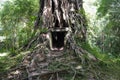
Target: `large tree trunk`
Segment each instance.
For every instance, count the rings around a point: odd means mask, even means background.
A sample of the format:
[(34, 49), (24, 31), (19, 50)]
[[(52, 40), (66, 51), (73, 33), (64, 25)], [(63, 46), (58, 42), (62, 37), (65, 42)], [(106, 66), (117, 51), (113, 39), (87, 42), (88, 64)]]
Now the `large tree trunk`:
[[(85, 41), (86, 39), (86, 22), (84, 14), (80, 13), (84, 11), (82, 4), (82, 0), (40, 0), (40, 6), (37, 20), (35, 24), (35, 29), (40, 26), (40, 27), (45, 28), (49, 29), (48, 30), (48, 35), (49, 39), (50, 47), (52, 50), (57, 50), (61, 49), (60, 50), (64, 47), (69, 36), (71, 36), (70, 34), (76, 35), (79, 36), (79, 37), (81, 41)], [(42, 18), (42, 24), (40, 24)], [(57, 39), (54, 38), (58, 37), (57, 38)]]

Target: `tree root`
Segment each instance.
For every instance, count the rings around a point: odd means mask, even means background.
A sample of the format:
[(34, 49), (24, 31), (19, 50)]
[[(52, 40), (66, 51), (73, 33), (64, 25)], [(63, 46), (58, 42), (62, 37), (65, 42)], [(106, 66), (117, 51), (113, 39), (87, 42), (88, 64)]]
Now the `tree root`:
[[(2, 78), (2, 80), (65, 80), (67, 79), (64, 79), (65, 75), (71, 75), (72, 73), (72, 80), (75, 80), (77, 77), (77, 75), (81, 75), (83, 74), (80, 74), (84, 72), (82, 64), (85, 64), (85, 59), (84, 55), (87, 54), (91, 54), (76, 45), (74, 38), (70, 37), (69, 36), (68, 42), (70, 46), (70, 48), (67, 48), (65, 51), (61, 52), (50, 51), (49, 48), (46, 47), (47, 43), (47, 42), (42, 43), (36, 46), (32, 52), (25, 56), (21, 64), (15, 68), (10, 70), (7, 75), (7, 79), (6, 78)], [(61, 75), (63, 74), (65, 74), (62, 78)], [(94, 56), (92, 59), (96, 59)], [(81, 62), (78, 60), (76, 59), (80, 59), (81, 61)], [(75, 54), (76, 52), (76, 56)]]

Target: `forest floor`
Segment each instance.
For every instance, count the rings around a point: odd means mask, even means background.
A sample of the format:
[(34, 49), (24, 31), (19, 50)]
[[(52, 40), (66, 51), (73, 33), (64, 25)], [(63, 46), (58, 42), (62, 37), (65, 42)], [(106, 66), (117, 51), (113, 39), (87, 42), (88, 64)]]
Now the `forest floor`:
[[(107, 74), (109, 70), (110, 69), (106, 69), (104, 70), (98, 65), (98, 61), (91, 61), (83, 60), (79, 58), (78, 57), (72, 50), (67, 49), (64, 51), (51, 51), (48, 49), (42, 46), (35, 49), (35, 50), (27, 54), (24, 58), (20, 64), (15, 67), (11, 69), (5, 74), (0, 79), (1, 80), (119, 80), (120, 78), (115, 76), (113, 76), (113, 74), (109, 74), (109, 75)], [(114, 74), (115, 75), (120, 75), (118, 74)], [(113, 73), (115, 73), (114, 70)]]
[[(97, 57), (95, 60), (95, 57), (94, 57), (89, 54), (79, 54), (74, 52), (76, 51), (77, 53), (78, 49), (73, 50), (73, 49), (68, 46), (65, 50), (61, 51), (52, 51), (48, 49), (44, 43), (39, 43), (41, 44), (36, 43), (38, 44), (35, 48), (30, 51), (24, 53), (24, 52), (18, 56), (18, 62), (17, 59), (13, 58), (13, 61), (8, 61), (10, 60), (5, 58), (4, 64), (0, 66), (1, 67), (3, 68), (6, 63), (10, 65), (7, 66), (13, 65), (9, 68), (7, 69), (10, 69), (4, 72), (6, 73), (1, 73), (0, 71), (0, 80), (120, 80), (120, 76), (119, 78), (120, 73), (120, 69), (119, 67), (120, 63), (112, 63), (109, 61), (111, 61), (110, 59), (106, 60), (100, 60), (104, 57), (102, 56), (101, 58)], [(97, 53), (88, 47), (84, 50), (90, 49), (89, 52), (92, 53)], [(76, 48), (75, 44), (71, 47)], [(107, 63), (105, 62), (103, 61), (107, 61)], [(104, 58), (107, 59), (107, 57)], [(19, 59), (20, 57), (20, 61)], [(110, 64), (108, 63), (110, 62)], [(117, 66), (115, 65), (117, 64)]]

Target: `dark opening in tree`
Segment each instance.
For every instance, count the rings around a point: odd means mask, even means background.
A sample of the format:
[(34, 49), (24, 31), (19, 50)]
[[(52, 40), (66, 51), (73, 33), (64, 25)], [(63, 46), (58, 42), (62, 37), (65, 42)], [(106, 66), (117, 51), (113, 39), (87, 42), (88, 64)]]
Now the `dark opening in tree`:
[(65, 44), (64, 40), (67, 33), (66, 31), (59, 31), (61, 32), (53, 31), (55, 32), (51, 32), (51, 38), (52, 40), (51, 45), (52, 43), (51, 49), (54, 50), (63, 50)]

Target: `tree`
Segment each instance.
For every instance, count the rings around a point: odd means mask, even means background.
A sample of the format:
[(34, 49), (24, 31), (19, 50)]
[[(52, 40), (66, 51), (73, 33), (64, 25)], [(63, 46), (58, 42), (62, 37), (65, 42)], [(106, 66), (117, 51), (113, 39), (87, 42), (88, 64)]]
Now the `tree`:
[[(9, 72), (9, 76), (12, 76), (8, 79), (23, 79), (35, 80), (34, 77), (38, 79), (46, 80), (50, 79), (57, 80), (55, 79), (60, 79), (58, 75), (62, 76), (62, 74), (58, 74), (62, 72), (70, 76), (73, 75), (72, 79), (79, 79), (79, 77), (74, 77), (78, 75), (75, 74), (81, 75), (82, 70), (81, 69), (80, 63), (81, 63), (83, 67), (85, 62), (87, 66), (87, 62), (92, 59), (93, 60), (95, 61), (97, 59), (81, 47), (79, 45), (86, 42), (86, 32), (87, 28), (86, 27), (87, 25), (85, 17), (84, 10), (82, 6), (82, 0), (40, 0), (40, 5), (37, 19), (35, 25), (35, 31), (40, 30), (40, 32), (38, 32), (37, 36), (34, 36), (32, 40), (28, 43), (29, 46), (33, 44), (34, 44), (34, 42), (40, 42), (34, 45), (36, 46), (34, 48), (33, 46), (32, 52), (31, 52), (27, 55), (24, 58), (21, 65), (13, 71)], [(17, 71), (17, 76), (13, 73)], [(66, 48), (66, 49), (64, 53), (63, 49)], [(29, 11), (28, 14), (30, 13)], [(47, 37), (48, 39), (45, 38)], [(79, 41), (78, 43), (76, 42)], [(49, 42), (50, 44), (47, 43)], [(66, 77), (65, 75), (64, 78)], [(81, 78), (83, 77), (82, 75)], [(45, 37), (44, 35), (45, 33)], [(48, 46), (49, 44), (49, 48)]]
[[(58, 1), (52, 0), (40, 0), (40, 6), (37, 20), (35, 24), (35, 28), (37, 28), (39, 25), (41, 17), (43, 21), (42, 27), (44, 28), (45, 27), (50, 31), (49, 36), (50, 36), (49, 41), (50, 39), (50, 46), (52, 50), (53, 48), (53, 44), (55, 48), (57, 48), (57, 45), (60, 45), (61, 43), (61, 46), (58, 46), (59, 47), (65, 46), (64, 45), (64, 40), (65, 42), (64, 37), (65, 37), (71, 34), (71, 32), (74, 34), (79, 32), (80, 37), (81, 35), (81, 40), (85, 41), (86, 37), (86, 25), (87, 27), (86, 22), (84, 12), (82, 5), (82, 0), (70, 0), (62, 1), (56, 0)], [(56, 28), (59, 29), (59, 33), (56, 29)], [(58, 37), (58, 40), (55, 39), (55, 37)], [(60, 40), (62, 42), (60, 43), (59, 42)], [(60, 44), (58, 44), (56, 43), (58, 43)], [(69, 30), (66, 30), (67, 29)]]
[(120, 36), (120, 31), (119, 31), (120, 29), (119, 24), (120, 26), (119, 22), (120, 24), (119, 16), (120, 18), (119, 13), (120, 13), (119, 9), (120, 9), (119, 5), (120, 1), (116, 0), (101, 0), (100, 5), (100, 7), (98, 9), (98, 14), (99, 18), (104, 17), (105, 17), (106, 22), (106, 26), (104, 27), (102, 31), (104, 35), (103, 37), (102, 34), (99, 38), (105, 37), (104, 38), (102, 42), (101, 40), (101, 44), (99, 46), (104, 48), (104, 51), (102, 52), (106, 52), (112, 54), (110, 55), (118, 56), (120, 48), (119, 41), (120, 41), (120, 37), (119, 34)]
[[(28, 41), (31, 37), (32, 34), (33, 36), (33, 27), (35, 18), (37, 14), (36, 12), (37, 12), (38, 7), (37, 0), (34, 1), (30, 0), (25, 0), (27, 1), (21, 0), (16, 0), (12, 2), (11, 1), (7, 1), (3, 6), (3, 8), (0, 13), (1, 20), (0, 20), (2, 27), (2, 31), (1, 35), (6, 37), (5, 44), (6, 50), (10, 51), (10, 49), (13, 48), (12, 51), (11, 49), (12, 52), (14, 48), (14, 50), (17, 48), (17, 49), (21, 47), (26, 43), (28, 42)], [(32, 33), (29, 33), (30, 32)]]

